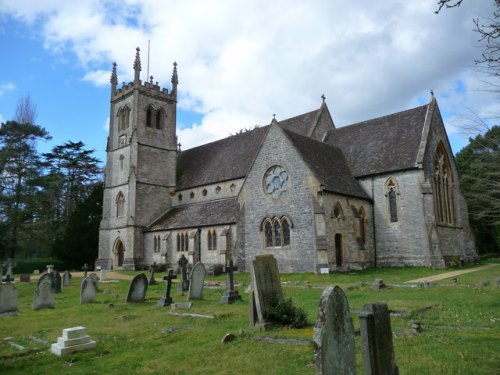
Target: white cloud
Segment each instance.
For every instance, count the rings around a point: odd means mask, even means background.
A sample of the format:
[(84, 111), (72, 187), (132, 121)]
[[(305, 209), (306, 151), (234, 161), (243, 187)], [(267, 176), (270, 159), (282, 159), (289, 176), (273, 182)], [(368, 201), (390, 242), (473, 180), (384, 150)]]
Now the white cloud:
[[(321, 94), (325, 94), (335, 122), (340, 126), (408, 108), (430, 98), (429, 90), (434, 89), (442, 110), (452, 118), (459, 116), (457, 108), (473, 107), (478, 113), (499, 109), (490, 96), (479, 92), (477, 78), (473, 69), (473, 60), (482, 51), (477, 45), (477, 36), (472, 31), (472, 17), (492, 15), (492, 2), (464, 2), (461, 7), (434, 14), (437, 2), (394, 0), (379, 2), (360, 0), (356, 2), (312, 0), (307, 2), (283, 0), (228, 1), (163, 0), (121, 1), (68, 1), (46, 0), (34, 2), (0, 0), (0, 13), (8, 13), (28, 22), (40, 20), (46, 47), (55, 51), (72, 50), (85, 71), (83, 79), (99, 85), (108, 84), (112, 60), (118, 63), (119, 82), (131, 80), (135, 46), (142, 48), (142, 78), (147, 79), (147, 41), (151, 40), (150, 74), (164, 86), (169, 86), (173, 60), (178, 61), (180, 106), (186, 110), (195, 110), (205, 115), (199, 124), (184, 124), (178, 132), (183, 149), (225, 136), (242, 128), (269, 123), (274, 112), (281, 119), (318, 108)], [(462, 82), (463, 88), (457, 88), (457, 82)]]
[(5, 84), (0, 84), (0, 96), (4, 95), (5, 94), (10, 91), (14, 90), (16, 87), (14, 84), (10, 83), (3, 83)]

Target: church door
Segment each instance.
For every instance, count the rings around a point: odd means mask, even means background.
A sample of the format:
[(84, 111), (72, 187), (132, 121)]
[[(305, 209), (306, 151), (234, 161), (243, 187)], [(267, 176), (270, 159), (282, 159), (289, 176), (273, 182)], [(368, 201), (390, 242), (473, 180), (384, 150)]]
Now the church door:
[(335, 263), (337, 268), (340, 268), (343, 264), (342, 244), (342, 235), (338, 233), (336, 234), (335, 235)]
[(118, 239), (115, 245), (115, 249), (114, 253), (115, 255), (113, 264), (115, 269), (116, 268), (122, 267), (124, 260), (124, 250), (122, 241)]

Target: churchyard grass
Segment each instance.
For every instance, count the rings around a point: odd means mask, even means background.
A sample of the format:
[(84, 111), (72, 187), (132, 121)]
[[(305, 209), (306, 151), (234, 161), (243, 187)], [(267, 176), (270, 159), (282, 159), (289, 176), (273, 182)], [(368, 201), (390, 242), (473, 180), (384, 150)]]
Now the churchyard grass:
[[(393, 268), (324, 275), (302, 274), (281, 274), (284, 294), (306, 310), (311, 324), (303, 329), (274, 328), (265, 332), (253, 332), (249, 327), (246, 287), (250, 284), (250, 274), (235, 273), (236, 288), (245, 300), (231, 305), (219, 304), (226, 279), (225, 275), (207, 278), (206, 282), (222, 284), (220, 288), (205, 288), (203, 300), (193, 301), (192, 309), (176, 308), (177, 313), (198, 314), (206, 317), (194, 317), (170, 315), (171, 308), (155, 306), (164, 292), (163, 282), (148, 287), (145, 303), (124, 304), (129, 281), (101, 282), (95, 303), (79, 305), (79, 278), (73, 278), (72, 284), (56, 296), (56, 308), (36, 311), (31, 308), (36, 282), (15, 284), (19, 291), (19, 316), (0, 316), (0, 373), (7, 374), (157, 374), (315, 374), (313, 349), (310, 344), (300, 345), (296, 340), (311, 341), (320, 297), (325, 286), (340, 285), (346, 293), (352, 313), (361, 309), (367, 302), (384, 301), (394, 313), (391, 319), (396, 360), (402, 374), (497, 374), (500, 366), (500, 288), (494, 280), (500, 276), (500, 265), (489, 269), (459, 276), (455, 286), (451, 280), (437, 281), (427, 288), (391, 287), (377, 291), (372, 290), (370, 282), (379, 277), (387, 284), (397, 284), (413, 279), (435, 275), (444, 271), (424, 268)], [(50, 353), (50, 344), (56, 342), (63, 329), (80, 325), (86, 327), (88, 333), (97, 343), (97, 349), (60, 358)], [(171, 293), (175, 302), (186, 302), (187, 291), (183, 297), (174, 283)], [(360, 339), (356, 336), (358, 373), (363, 374)], [(228, 344), (221, 344), (221, 340), (228, 331), (237, 337)], [(410, 324), (419, 320), (423, 331), (418, 335)], [(5, 341), (6, 336), (26, 349), (20, 350)], [(285, 339), (280, 342), (262, 342), (260, 338)], [(359, 330), (359, 320), (353, 313), (354, 328)], [(490, 285), (480, 286), (485, 279)], [(446, 283), (452, 286), (433, 286)]]

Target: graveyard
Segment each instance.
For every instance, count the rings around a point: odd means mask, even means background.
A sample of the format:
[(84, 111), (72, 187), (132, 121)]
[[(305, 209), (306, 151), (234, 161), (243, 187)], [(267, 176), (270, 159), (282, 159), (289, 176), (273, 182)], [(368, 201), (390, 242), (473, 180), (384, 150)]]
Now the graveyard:
[[(34, 309), (35, 293), (46, 293), (47, 277), (31, 275), (29, 282), (14, 273), (15, 282), (8, 284), (8, 293), (17, 294), (17, 313), (0, 315), (0, 373), (5, 374), (228, 374), (317, 374), (316, 357), (320, 328), (332, 326), (337, 335), (332, 340), (341, 343), (325, 349), (323, 356), (349, 361), (344, 373), (365, 374), (364, 350), (370, 341), (385, 337), (391, 345), (374, 351), (392, 351), (387, 358), (390, 366), (399, 368), (399, 374), (497, 374), (500, 363), (500, 259), (487, 259), (489, 267), (473, 272), (454, 275), (455, 271), (465, 271), (479, 266), (467, 266), (455, 269), (405, 268), (385, 268), (326, 274), (279, 274), (279, 286), (265, 274), (260, 275), (265, 284), (273, 284), (271, 292), (290, 299), (307, 313), (307, 326), (300, 328), (270, 324), (248, 304), (253, 299), (257, 309), (265, 305), (266, 296), (249, 294), (255, 281), (250, 273), (235, 272), (233, 290), (228, 289), (228, 275), (205, 275), (205, 269), (197, 266), (193, 275), (201, 279), (202, 287), (186, 288), (185, 275), (128, 271), (114, 272), (99, 280), (99, 272), (84, 275), (76, 271), (70, 279), (60, 270), (61, 280), (51, 279), (60, 288), (60, 292), (52, 294), (54, 304)], [(60, 355), (67, 341), (78, 341), (88, 346), (87, 350)], [(381, 313), (388, 319), (379, 328), (370, 326), (369, 317)], [(322, 326), (318, 325), (320, 309), (327, 318)], [(451, 275), (431, 282), (433, 276), (444, 273)], [(339, 328), (334, 326), (343, 318), (348, 324)], [(327, 310), (342, 303), (342, 310)]]

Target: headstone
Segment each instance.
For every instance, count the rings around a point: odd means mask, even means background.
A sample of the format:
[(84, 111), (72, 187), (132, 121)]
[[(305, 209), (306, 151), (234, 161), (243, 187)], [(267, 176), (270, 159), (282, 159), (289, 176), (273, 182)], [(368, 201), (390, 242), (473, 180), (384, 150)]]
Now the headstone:
[(204, 265), (200, 261), (193, 266), (190, 274), (189, 287), (188, 300), (199, 300), (203, 298), (203, 294), (204, 282), (206, 274), (206, 270)]
[(51, 273), (53, 271), (54, 267), (54, 265), (46, 265), (47, 269), (47, 273)]
[(52, 288), (54, 289), (55, 293), (61, 293), (62, 288), (61, 287), (62, 283), (62, 279), (60, 274), (58, 271), (54, 270), (50, 273), (50, 274), (52, 278)]
[(379, 302), (368, 304), (364, 306), (363, 313), (359, 315), (360, 319), (360, 326), (362, 345), (362, 349), (365, 371), (365, 375), (398, 375), (399, 371), (395, 361), (390, 320), (390, 315), (388, 307), (385, 303)]
[(316, 366), (316, 374), (356, 374), (356, 363), (354, 329), (347, 299), (344, 293), (339, 286), (331, 287), (325, 289), (320, 300), (316, 324), (313, 335), (313, 341), (315, 350)]
[(148, 284), (148, 280), (145, 274), (141, 272), (141, 274), (135, 276), (130, 283), (127, 295), (126, 303), (133, 302), (144, 302), (147, 290)]
[[(33, 309), (36, 310), (47, 308), (53, 308), (55, 305), (55, 294), (49, 279), (45, 278), (38, 286), (34, 293), (34, 298)], [(48, 273), (49, 277), (51, 279), (50, 275)]]
[(183, 292), (189, 290), (189, 282), (187, 274), (187, 266), (188, 262), (187, 258), (182, 254), (178, 261), (178, 266), (180, 267), (181, 273), (181, 281), (179, 284), (179, 290)]
[(381, 279), (375, 279), (372, 284), (372, 289), (376, 291), (378, 291), (382, 289), (386, 286), (383, 280)]
[(88, 278), (92, 281), (94, 285), (96, 290), (98, 290), (98, 285), (99, 279), (96, 273), (92, 273), (88, 275)]
[(170, 294), (171, 292), (172, 280), (176, 278), (176, 276), (171, 269), (167, 272), (169, 273), (163, 277), (163, 280), (167, 282), (166, 287), (165, 294), (166, 295), (159, 300), (158, 299), (157, 305), (163, 307), (171, 305), (173, 302), (173, 300)]
[(278, 266), (277, 261), (273, 255), (257, 255), (253, 261), (251, 270), (252, 276), (252, 287), (254, 295), (254, 299), (257, 315), (257, 322), (254, 328), (261, 329), (265, 329), (266, 324), (264, 317), (266, 311), (271, 308), (276, 306), (281, 300), (283, 296)]
[(227, 304), (232, 304), (234, 301), (241, 300), (241, 297), (238, 292), (234, 288), (234, 279), (233, 262), (234, 261), (230, 260), (227, 269), (226, 267), (227, 275), (227, 285), (226, 283), (227, 288), (221, 298), (221, 302)]
[(38, 280), (38, 286), (39, 288), (42, 283), (49, 283), (50, 287), (52, 288), (53, 281), (52, 276), (51, 274), (47, 273), (43, 273)]
[(156, 284), (155, 275), (156, 262), (154, 262), (153, 265), (150, 266), (150, 274), (149, 285), (153, 285)]
[(51, 345), (51, 352), (59, 356), (63, 356), (64, 355), (82, 351), (92, 349), (96, 347), (96, 342), (92, 340), (90, 336), (87, 335), (85, 327), (80, 326), (71, 328), (63, 329), (63, 333), (62, 337), (58, 337), (57, 342)]
[(18, 297), (18, 291), (14, 283), (8, 282), (4, 283), (0, 283), (0, 314), (13, 314), (17, 313)]
[(83, 267), (82, 265), (82, 269), (84, 272), (84, 278), (88, 277), (87, 276), (87, 273), (90, 268), (89, 267), (87, 263), (84, 263)]
[(99, 272), (100, 272), (100, 276), (99, 277), (100, 281), (106, 281), (107, 275), (107, 270), (103, 269), (100, 269)]
[(90, 276), (82, 280), (81, 287), (80, 300), (80, 304), (84, 304), (89, 303), (95, 301), (96, 295), (97, 290), (94, 282)]
[(20, 282), (29, 283), (30, 281), (30, 274), (21, 274), (20, 277)]
[(63, 273), (62, 279), (63, 285), (64, 287), (69, 286), (71, 285), (71, 281), (72, 277), (71, 273), (67, 270)]
[(34, 270), (33, 271), (34, 276), (35, 275), (39, 275), (40, 274), (40, 270), (36, 269)]

